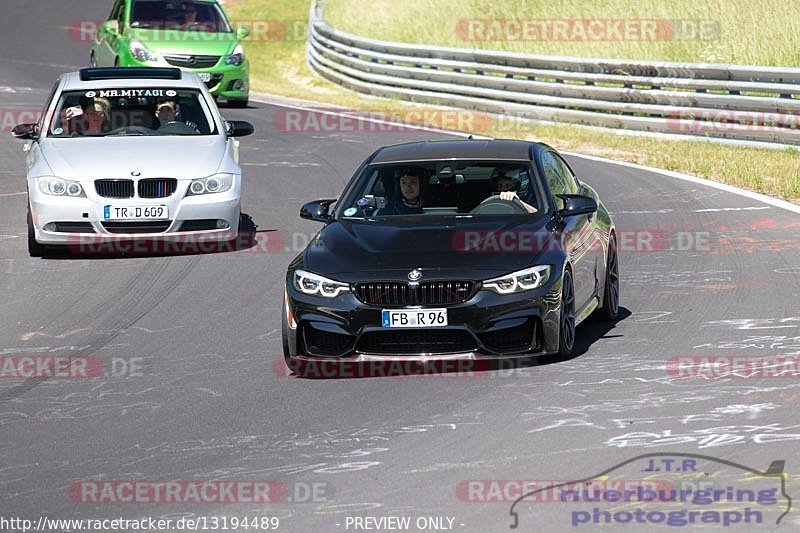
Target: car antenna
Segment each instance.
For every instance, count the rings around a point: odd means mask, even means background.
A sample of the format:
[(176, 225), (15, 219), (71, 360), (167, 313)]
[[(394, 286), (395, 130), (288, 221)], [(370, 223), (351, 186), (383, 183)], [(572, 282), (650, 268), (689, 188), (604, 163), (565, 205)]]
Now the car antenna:
[(468, 137), (468, 140), (473, 140), (473, 136), (471, 133)]

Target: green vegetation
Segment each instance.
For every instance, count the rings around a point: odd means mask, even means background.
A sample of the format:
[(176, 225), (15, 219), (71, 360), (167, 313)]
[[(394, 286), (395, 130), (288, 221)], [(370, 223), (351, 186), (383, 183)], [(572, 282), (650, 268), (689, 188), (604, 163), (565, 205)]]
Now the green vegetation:
[[(652, 0), (606, 0), (602, 2), (591, 0), (408, 0), (330, 0), (325, 7), (325, 17), (333, 27), (360, 35), (394, 41), (492, 49), (537, 54), (586, 57), (696, 62), (713, 62), (778, 66), (800, 66), (800, 5), (797, 0), (757, 2), (753, 0)], [(646, 40), (631, 34), (634, 40), (569, 40), (551, 30), (553, 19), (572, 21), (577, 19), (602, 21), (627, 20), (630, 28), (635, 30), (640, 20), (642, 29), (656, 29), (645, 34)], [(550, 33), (529, 33), (531, 40), (514, 39), (522, 32), (505, 21), (527, 21), (529, 32), (543, 26), (535, 22), (549, 19)], [(602, 26), (586, 27), (599, 35), (614, 36), (613, 25), (604, 22)], [(579, 37), (578, 28), (570, 22), (567, 35)], [(468, 26), (470, 21), (496, 21), (490, 24)]]
[[(568, 125), (523, 125), (508, 129), (506, 124), (483, 121), (479, 134), (541, 140), (561, 149), (603, 156), (682, 172), (734, 185), (800, 203), (800, 151), (783, 151), (743, 148), (689, 141), (667, 141), (637, 136), (610, 134)], [(305, 59), (305, 33), (309, 4), (299, 0), (227, 0), (227, 8), (235, 20), (266, 22), (278, 31), (248, 41), (246, 47), (251, 63), (251, 87), (256, 91), (313, 101), (321, 106), (334, 105), (369, 111), (395, 111), (405, 109), (434, 109), (426, 106), (363, 96), (341, 88), (318, 77), (308, 69)], [(594, 16), (645, 16), (642, 6), (652, 5), (654, 11), (649, 17), (713, 18), (725, 16), (745, 26), (724, 47), (735, 56), (713, 57), (688, 47), (683, 57), (664, 49), (662, 57), (638, 56), (645, 59), (686, 59), (771, 64), (800, 65), (800, 17), (783, 13), (793, 2), (750, 3), (739, 0), (696, 0), (690, 3), (683, 0), (662, 6), (653, 0), (644, 0), (634, 6), (615, 0)], [(385, 39), (408, 40), (414, 38), (439, 44), (460, 44), (454, 41), (445, 41), (446, 13), (458, 13), (457, 18), (465, 18), (477, 13), (482, 18), (499, 18), (497, 5), (511, 5), (504, 0), (480, 8), (475, 0), (419, 0), (395, 3), (384, 0), (330, 0), (325, 14), (331, 23), (344, 30)], [(623, 57), (610, 52), (625, 49), (620, 43), (601, 43), (603, 52), (543, 48), (536, 52)], [(563, 17), (591, 14), (588, 2), (566, 1), (556, 5), (565, 10)], [(556, 6), (548, 10), (519, 7), (519, 13), (552, 13)], [(540, 0), (519, 0), (515, 5), (536, 7), (545, 3)], [(421, 33), (401, 34), (411, 28)], [(434, 120), (429, 126), (441, 126)], [(697, 11), (704, 5), (708, 11)]]

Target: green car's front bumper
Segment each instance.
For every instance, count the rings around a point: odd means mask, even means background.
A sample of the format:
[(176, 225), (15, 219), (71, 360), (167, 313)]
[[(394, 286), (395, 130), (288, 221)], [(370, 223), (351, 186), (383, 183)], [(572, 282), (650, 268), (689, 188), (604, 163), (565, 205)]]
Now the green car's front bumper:
[[(210, 80), (205, 82), (211, 93), (215, 98), (221, 97), (231, 101), (246, 101), (249, 96), (249, 64), (247, 59), (239, 66), (225, 64), (225, 58), (223, 55), (214, 67), (196, 69), (180, 67), (185, 71), (197, 74), (202, 78), (204, 73), (210, 75)], [(128, 54), (121, 54), (120, 59), (120, 66), (133, 67), (138, 66), (161, 67), (176, 67), (162, 58), (157, 61), (140, 62)]]

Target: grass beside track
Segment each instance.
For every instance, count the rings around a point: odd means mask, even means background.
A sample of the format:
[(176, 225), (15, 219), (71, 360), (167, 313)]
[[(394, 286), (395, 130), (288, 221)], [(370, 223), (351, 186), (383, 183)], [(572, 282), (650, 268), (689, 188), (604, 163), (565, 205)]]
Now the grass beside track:
[[(689, 141), (668, 141), (638, 136), (611, 134), (568, 125), (516, 125), (511, 129), (500, 121), (490, 121), (478, 133), (485, 135), (544, 141), (557, 148), (618, 159), (691, 174), (800, 203), (800, 151), (782, 151), (736, 147)], [(245, 46), (251, 65), (251, 83), (254, 91), (313, 101), (324, 107), (333, 105), (362, 110), (395, 113), (410, 109), (434, 109), (433, 107), (364, 96), (341, 88), (317, 76), (308, 69), (305, 59), (305, 33), (309, 3), (301, 0), (227, 0), (227, 9), (236, 21), (267, 22), (271, 28), (279, 28), (278, 32), (250, 39)], [(378, 27), (367, 28), (371, 21), (392, 20), (397, 24), (398, 10), (416, 13), (419, 6), (430, 7), (435, 3), (429, 0), (419, 0), (399, 3), (377, 0), (368, 4), (362, 0), (333, 0), (328, 3), (326, 17), (341, 29), (382, 38), (402, 40), (397, 34), (381, 33)], [(467, 17), (477, 2), (469, 0), (459, 3), (460, 10), (438, 8), (427, 18), (418, 16), (412, 26), (419, 28), (432, 24), (448, 13), (457, 13), (460, 18)], [(796, 41), (800, 35), (799, 26), (782, 44), (793, 42), (794, 64), (800, 64), (800, 47)], [(712, 3), (727, 13), (734, 4), (743, 4), (740, 0), (721, 0)], [(780, 7), (784, 2), (752, 3), (751, 10), (766, 6)], [(766, 33), (746, 36), (767, 43), (771, 41)], [(799, 17), (792, 17), (798, 20), (770, 20), (782, 24), (798, 24)], [(423, 124), (438, 127), (443, 124), (434, 119)], [(450, 5), (451, 0), (436, 0), (436, 6)], [(564, 6), (586, 5), (582, 2), (562, 2)], [(681, 14), (681, 18), (691, 18), (695, 10)], [(709, 0), (699, 0), (691, 4), (710, 5)], [(536, 5), (540, 0), (529, 0), (529, 4)], [(645, 0), (644, 4), (655, 5), (652, 0)], [(688, 5), (682, 0), (677, 5)]]
[[(664, 61), (733, 63), (747, 65), (800, 66), (800, 2), (796, 0), (669, 0), (603, 0), (429, 0), (329, 0), (325, 8), (325, 18), (335, 28), (364, 36), (393, 41), (491, 49), (537, 54)], [(621, 41), (608, 21), (626, 21), (630, 33)], [(598, 21), (603, 25), (590, 26), (586, 23), (587, 36), (583, 39), (575, 20)], [(522, 26), (510, 25), (510, 21), (526, 22), (527, 34), (521, 33)], [(637, 28), (656, 30), (637, 34)], [(556, 32), (555, 20), (564, 31)], [(482, 24), (473, 21), (495, 21)]]

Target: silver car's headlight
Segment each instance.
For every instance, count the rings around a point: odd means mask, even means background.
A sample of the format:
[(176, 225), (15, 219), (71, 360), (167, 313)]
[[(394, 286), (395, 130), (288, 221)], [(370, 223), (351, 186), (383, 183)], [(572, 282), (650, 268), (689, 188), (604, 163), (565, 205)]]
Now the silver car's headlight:
[(204, 178), (192, 180), (189, 187), (188, 195), (197, 195), (218, 193), (225, 192), (231, 189), (235, 178), (235, 174), (222, 173), (224, 174), (218, 174)]
[(551, 268), (549, 265), (539, 265), (515, 272), (499, 277), (490, 279), (483, 282), (483, 288), (492, 290), (499, 294), (508, 294), (532, 290), (541, 287), (549, 280)]
[(44, 194), (56, 196), (82, 197), (86, 197), (82, 187), (78, 181), (65, 180), (55, 177), (40, 177), (37, 180), (39, 190)]
[(231, 65), (237, 66), (241, 65), (244, 61), (244, 49), (242, 45), (238, 44), (233, 51), (233, 52), (226, 57), (226, 64)]
[(329, 279), (319, 275), (301, 270), (296, 270), (293, 275), (295, 288), (304, 294), (315, 295), (331, 298), (338, 296), (340, 293), (349, 291), (349, 285), (344, 283)]
[(138, 61), (143, 62), (154, 61), (158, 61), (158, 55), (150, 50), (145, 45), (140, 42), (136, 40), (132, 40), (130, 44), (130, 51), (132, 56)]

